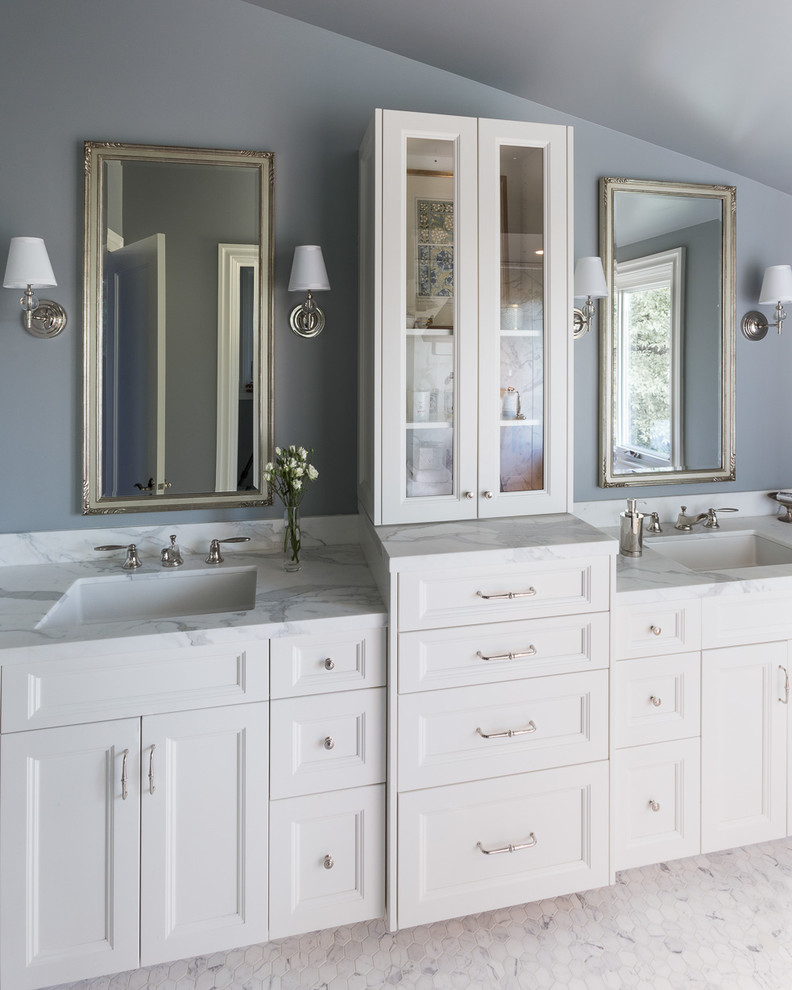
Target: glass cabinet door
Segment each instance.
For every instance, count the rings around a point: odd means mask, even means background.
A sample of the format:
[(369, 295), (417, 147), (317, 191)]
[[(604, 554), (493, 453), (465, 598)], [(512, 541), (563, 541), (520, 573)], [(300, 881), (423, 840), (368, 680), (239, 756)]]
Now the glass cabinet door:
[[(472, 517), (476, 512), (475, 448), (476, 442), (475, 360), (476, 306), (475, 120), (408, 114), (386, 114), (384, 123), (383, 264), (391, 266), (383, 285), (383, 408), (399, 412), (382, 423), (386, 438), (383, 460), (383, 502), (390, 517), (406, 521)], [(400, 173), (388, 176), (389, 165)], [(469, 204), (464, 203), (466, 185)]]
[(572, 329), (569, 323), (566, 203), (566, 128), (487, 120), (480, 122), (480, 398), (479, 440), (481, 461), (480, 515), (499, 515), (566, 510), (566, 446), (566, 346)]

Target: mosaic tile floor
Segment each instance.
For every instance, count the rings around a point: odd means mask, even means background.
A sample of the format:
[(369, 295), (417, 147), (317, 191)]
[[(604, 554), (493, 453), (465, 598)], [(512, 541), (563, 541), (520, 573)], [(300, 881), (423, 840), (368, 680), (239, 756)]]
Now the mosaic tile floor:
[(388, 934), (381, 921), (361, 924), (70, 985), (81, 990), (323, 990), (361, 990), (365, 988), (503, 988), (507, 990), (583, 990), (634, 988), (638, 990), (702, 990), (713, 987), (725, 990), (792, 990), (792, 839), (620, 873), (613, 887)]

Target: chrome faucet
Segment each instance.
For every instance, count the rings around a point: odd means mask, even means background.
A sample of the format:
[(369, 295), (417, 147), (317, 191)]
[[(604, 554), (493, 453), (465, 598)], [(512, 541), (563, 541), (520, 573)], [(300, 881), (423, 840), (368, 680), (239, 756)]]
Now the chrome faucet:
[(739, 510), (730, 507), (710, 508), (704, 513), (700, 513), (695, 516), (686, 514), (687, 510), (687, 506), (682, 505), (675, 525), (675, 529), (683, 531), (691, 531), (693, 527), (700, 521), (705, 520), (704, 525), (705, 528), (714, 529), (720, 528), (717, 516), (717, 512), (736, 512)]
[(127, 545), (100, 545), (93, 548), (98, 551), (126, 550), (126, 557), (122, 567), (125, 569), (135, 569), (143, 565), (138, 555), (135, 543)]
[(220, 543), (236, 543), (249, 542), (251, 537), (242, 536), (237, 537), (232, 537), (220, 540), (216, 539), (211, 540), (209, 550), (209, 554), (206, 559), (206, 563), (211, 564), (217, 564), (222, 563), (224, 559), (220, 552)]

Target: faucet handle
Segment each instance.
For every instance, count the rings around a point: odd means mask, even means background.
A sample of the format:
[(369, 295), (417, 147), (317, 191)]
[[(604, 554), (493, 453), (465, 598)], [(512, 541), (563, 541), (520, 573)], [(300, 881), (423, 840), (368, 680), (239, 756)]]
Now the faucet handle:
[(652, 511), (650, 521), (646, 532), (653, 534), (661, 533), (662, 529), (660, 524), (659, 513), (656, 511)]
[(211, 564), (217, 564), (222, 563), (224, 559), (220, 552), (220, 543), (236, 543), (249, 542), (251, 537), (240, 536), (222, 539), (212, 539), (210, 543), (209, 554), (206, 559), (206, 563)]
[(732, 507), (722, 507), (718, 508), (708, 508), (706, 521), (704, 524), (705, 528), (716, 529), (720, 527), (717, 517), (717, 512), (735, 512), (740, 511), (736, 508)]
[(122, 566), (125, 569), (135, 569), (143, 565), (138, 555), (135, 543), (127, 545), (100, 545), (93, 548), (97, 551), (127, 550), (126, 558)]
[(183, 564), (183, 559), (179, 548), (176, 543), (177, 536), (173, 533), (170, 537), (170, 546), (166, 547), (161, 550), (161, 562), (164, 567), (177, 567)]

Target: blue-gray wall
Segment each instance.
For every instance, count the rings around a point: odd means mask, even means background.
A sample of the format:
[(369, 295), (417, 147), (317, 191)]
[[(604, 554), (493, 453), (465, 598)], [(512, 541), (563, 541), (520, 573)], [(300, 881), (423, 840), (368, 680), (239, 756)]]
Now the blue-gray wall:
[[(321, 478), (304, 500), (306, 514), (355, 512), (356, 220), (356, 148), (375, 106), (574, 124), (575, 128), (575, 255), (597, 254), (597, 181), (603, 175), (734, 184), (738, 187), (738, 315), (755, 306), (764, 266), (792, 260), (792, 198), (739, 176), (424, 65), (374, 49), (235, 0), (0, 0), (0, 266), (11, 235), (30, 234), (45, 237), (60, 286), (49, 293), (69, 310), (69, 328), (53, 342), (34, 339), (20, 329), (16, 290), (0, 290), (0, 464), (3, 468), (0, 531), (50, 530), (107, 524), (106, 518), (80, 516), (82, 408), (82, 143), (84, 139), (270, 150), (275, 152), (275, 441), (314, 446)], [(732, 490), (770, 489), (792, 484), (792, 444), (782, 407), (792, 369), (792, 326), (781, 339), (772, 334), (760, 344), (737, 340), (737, 481)], [(597, 339), (591, 334), (575, 344), (576, 499), (624, 497), (597, 489)], [(295, 300), (286, 291), (293, 246), (299, 243), (322, 243), (333, 290), (323, 300), (329, 326), (315, 342), (298, 339), (288, 328), (287, 315)], [(275, 510), (136, 514), (125, 518), (129, 525), (275, 515)], [(643, 492), (673, 494), (669, 488)]]

